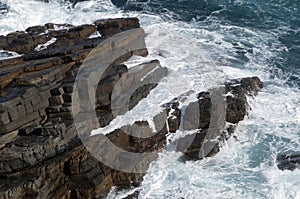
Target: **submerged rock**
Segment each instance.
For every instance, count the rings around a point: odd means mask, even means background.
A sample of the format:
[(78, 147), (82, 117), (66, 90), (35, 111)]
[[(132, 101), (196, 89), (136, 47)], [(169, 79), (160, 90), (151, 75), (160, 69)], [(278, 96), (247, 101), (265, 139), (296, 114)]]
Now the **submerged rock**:
[(7, 5), (3, 2), (0, 2), (0, 15), (2, 16), (8, 13), (9, 9)]
[(300, 166), (300, 153), (299, 151), (297, 152), (289, 152), (281, 154), (280, 153), (277, 157), (277, 167), (281, 170), (294, 170), (298, 168), (299, 170)]

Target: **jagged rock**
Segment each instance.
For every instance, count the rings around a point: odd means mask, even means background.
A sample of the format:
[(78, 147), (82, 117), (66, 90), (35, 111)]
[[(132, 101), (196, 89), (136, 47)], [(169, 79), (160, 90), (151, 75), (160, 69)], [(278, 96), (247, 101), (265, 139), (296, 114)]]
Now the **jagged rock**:
[(157, 86), (157, 82), (159, 82), (163, 77), (167, 76), (168, 72), (166, 68), (160, 66), (159, 60), (155, 60), (148, 63), (145, 63), (132, 68), (123, 76), (119, 80), (115, 86), (114, 92), (112, 96), (111, 102), (113, 105), (113, 110), (117, 115), (121, 115), (132, 109), (139, 101), (147, 96), (151, 90)]
[(11, 33), (6, 36), (8, 45), (7, 48), (7, 50), (14, 51), (20, 54), (30, 52), (33, 48), (34, 47), (32, 38), (27, 34), (25, 32), (17, 31), (18, 32)]
[(117, 82), (121, 77), (124, 74), (128, 71), (127, 67), (124, 65), (111, 65), (113, 66), (109, 66), (104, 72), (102, 76), (101, 81), (99, 81), (96, 93), (97, 103), (97, 108), (100, 109), (105, 109), (105, 107), (109, 107), (111, 103), (111, 95), (114, 89), (114, 87)]
[(30, 27), (25, 30), (29, 35), (37, 35), (41, 34), (45, 32), (46, 28), (45, 26), (32, 26), (34, 27)]
[(3, 125), (1, 126), (8, 124), (10, 121), (9, 117), (7, 112), (1, 111), (0, 112), (0, 125)]
[(167, 116), (168, 114), (167, 119), (166, 123), (167, 123), (168, 130), (170, 133), (174, 133), (179, 129), (181, 120), (181, 110), (179, 109), (179, 105), (178, 98), (176, 98), (171, 101), (171, 102), (164, 105), (163, 106), (166, 110)]
[[(181, 111), (180, 102), (185, 99), (185, 95), (180, 96), (163, 106), (164, 111), (154, 117), (153, 122), (158, 132), (153, 132), (152, 125), (145, 121), (133, 121), (132, 125), (124, 126), (105, 135), (96, 135), (91, 137), (79, 136), (87, 142), (85, 147), (80, 140), (75, 127), (74, 121), (75, 115), (73, 105), (79, 103), (74, 96), (78, 89), (75, 85), (76, 77), (83, 63), (97, 63), (94, 67), (101, 67), (95, 57), (89, 57), (94, 48), (102, 44), (106, 44), (96, 53), (111, 55), (112, 50), (122, 50), (124, 46), (132, 49), (121, 56), (111, 60), (95, 86), (95, 110), (99, 126), (104, 127), (117, 116), (123, 114), (132, 109), (156, 87), (158, 82), (168, 74), (167, 69), (160, 66), (158, 59), (128, 69), (123, 63), (133, 55), (147, 56), (148, 52), (144, 43), (140, 45), (140, 49), (133, 49), (131, 44), (137, 40), (144, 41), (145, 34), (141, 28), (137, 18), (117, 19), (98, 20), (93, 23), (76, 26), (68, 24), (56, 24), (50, 23), (40, 26), (28, 27), (24, 33), (19, 31), (0, 37), (0, 49), (18, 52), (20, 57), (0, 61), (0, 198), (104, 198), (113, 185), (124, 187), (136, 186), (140, 184), (145, 172), (159, 151), (163, 150), (166, 144), (166, 134), (175, 133), (182, 128), (188, 130), (199, 129), (199, 133), (194, 136), (188, 149), (184, 153), (193, 157), (197, 155), (204, 142), (204, 138), (209, 132), (209, 127), (214, 128), (214, 133), (224, 128), (225, 121), (235, 123), (243, 118), (247, 109), (245, 94), (256, 95), (262, 84), (258, 78), (246, 78), (230, 82), (225, 84), (225, 91), (233, 95), (227, 95), (227, 108), (225, 114), (215, 114), (225, 107), (219, 106), (214, 106), (214, 96), (224, 97), (217, 89), (199, 94), (198, 100), (188, 106), (185, 111)], [(128, 159), (126, 152), (136, 153), (152, 152), (150, 156), (141, 156), (145, 159)], [(124, 151), (108, 151), (106, 139)], [(122, 42), (114, 42), (108, 39), (120, 32), (123, 38)], [(212, 142), (213, 150), (207, 155), (212, 155), (218, 151), (219, 147), (218, 143)], [(111, 168), (105, 165), (105, 157), (111, 164), (115, 164), (116, 168)], [(126, 171), (138, 171), (137, 173), (117, 170), (118, 166), (122, 166)], [(83, 119), (83, 124), (89, 120), (89, 113), (85, 113), (88, 117)], [(101, 36), (92, 38), (97, 30)], [(219, 133), (215, 133), (210, 138), (218, 137)], [(224, 131), (232, 132), (233, 128)], [(93, 149), (88, 146), (99, 146)], [(108, 60), (113, 56), (107, 56)], [(195, 111), (200, 108), (199, 112)]]
[(259, 77), (253, 77), (251, 78), (244, 78), (240, 80), (232, 80), (229, 82), (225, 84), (225, 92), (231, 94), (226, 97), (227, 107), (226, 117), (226, 121), (232, 123), (236, 123), (239, 121), (243, 120), (243, 119), (246, 114), (246, 106), (247, 104), (245, 95), (257, 95), (259, 89), (263, 88), (263, 83), (257, 78)]
[(108, 37), (123, 31), (130, 29), (139, 27), (139, 20), (136, 18), (130, 18), (126, 19), (116, 19), (100, 20), (96, 21), (95, 24), (97, 27), (97, 29), (103, 37)]
[[(97, 31), (104, 33), (102, 37), (106, 37), (130, 29), (139, 28), (139, 20), (133, 17), (128, 19), (118, 19), (102, 20), (89, 25), (74, 26), (67, 24), (47, 24), (43, 26), (30, 27), (24, 32), (16, 32), (0, 38), (0, 49), (13, 50), (23, 55), (21, 57), (0, 61), (1, 94), (0, 103), (0, 138), (1, 142), (0, 151), (0, 198), (72, 198), (76, 197), (93, 198), (104, 197), (113, 185), (130, 186), (135, 181), (137, 185), (141, 180), (143, 175), (129, 174), (123, 172), (112, 170), (93, 158), (79, 140), (73, 121), (72, 104), (72, 97), (75, 78), (79, 67), (92, 50), (105, 39), (101, 38), (88, 38)], [(111, 103), (110, 97), (114, 84), (129, 70), (122, 63), (133, 55), (148, 56), (147, 48), (143, 48), (127, 53), (117, 59), (107, 68), (99, 82), (97, 91), (99, 120), (111, 114), (111, 110), (107, 109)], [(140, 92), (136, 92), (131, 99), (131, 108), (147, 95), (153, 87), (146, 87)], [(156, 61), (131, 70), (136, 70), (140, 72), (140, 78), (152, 70), (153, 63), (157, 66), (160, 62)], [(154, 144), (156, 149), (161, 148), (153, 141), (145, 140), (143, 144), (133, 139), (134, 147), (141, 146), (148, 151)], [(51, 40), (56, 37), (56, 41), (40, 51), (36, 51), (36, 47)], [(144, 37), (143, 31), (136, 31), (136, 36)], [(108, 136), (112, 139), (118, 139), (113, 132)], [(103, 126), (114, 118), (108, 116)], [(137, 39), (133, 37), (126, 42)], [(123, 141), (124, 148), (127, 143)], [(112, 86), (106, 86), (107, 82)], [(109, 48), (105, 50), (109, 53)], [(158, 79), (164, 77), (160, 75)], [(161, 134), (161, 139), (165, 136)]]
[(281, 170), (290, 170), (292, 171), (298, 168), (299, 170), (300, 166), (300, 152), (286, 152), (288, 153), (280, 154), (277, 157), (277, 167)]
[[(177, 151), (182, 151), (188, 158), (196, 160), (212, 156), (219, 152), (220, 148), (220, 144), (230, 137), (233, 131), (232, 126), (230, 126), (226, 129), (225, 123), (228, 122), (236, 125), (239, 121), (243, 120), (247, 112), (247, 105), (246, 95), (256, 95), (259, 90), (263, 88), (263, 84), (258, 77), (253, 77), (251, 78), (246, 78), (234, 80), (225, 83), (225, 89), (214, 89), (208, 92), (203, 92), (198, 94), (198, 101), (190, 104), (186, 109), (188, 119), (185, 119), (183, 128), (187, 130), (198, 129), (198, 132), (179, 139), (177, 147)], [(191, 118), (193, 115), (197, 115), (195, 119)], [(222, 97), (226, 94), (226, 98)], [(194, 128), (197, 126), (198, 124), (198, 128)], [(194, 110), (199, 110), (198, 112)]]

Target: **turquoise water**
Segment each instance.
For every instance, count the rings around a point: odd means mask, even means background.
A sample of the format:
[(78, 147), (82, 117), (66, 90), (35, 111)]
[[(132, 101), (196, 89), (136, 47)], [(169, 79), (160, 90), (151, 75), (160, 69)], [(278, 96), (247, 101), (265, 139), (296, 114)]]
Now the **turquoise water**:
[[(147, 34), (146, 42), (150, 53), (150, 57), (159, 59), (162, 65), (166, 67), (171, 71), (169, 77), (161, 83), (148, 99), (136, 107), (137, 113), (141, 113), (144, 109), (157, 106), (154, 101), (160, 99), (167, 101), (190, 89), (199, 92), (216, 85), (226, 79), (258, 75), (266, 86), (258, 96), (248, 99), (251, 107), (249, 114), (237, 127), (236, 134), (238, 141), (231, 139), (222, 147), (221, 152), (214, 157), (200, 161), (183, 163), (179, 158), (181, 154), (170, 151), (165, 151), (160, 154), (158, 159), (150, 167), (139, 190), (141, 198), (268, 198), (273, 199), (300, 198), (300, 171), (281, 171), (276, 166), (276, 157), (278, 153), (290, 150), (300, 151), (300, 97), (299, 93), (300, 81), (300, 0), (270, 0), (266, 1), (250, 0), (208, 0), (204, 1), (180, 0), (133, 0), (123, 1), (93, 0), (71, 3), (61, 0), (38, 1), (0, 0), (0, 34), (6, 34), (15, 30), (24, 30), (28, 27), (49, 22), (78, 24), (89, 23), (96, 19), (114, 17), (135, 16), (140, 18), (141, 24)], [(133, 191), (114, 191), (110, 193), (109, 198), (119, 198)], [(139, 60), (132, 59), (133, 64)], [(170, 87), (168, 91), (162, 90)]]

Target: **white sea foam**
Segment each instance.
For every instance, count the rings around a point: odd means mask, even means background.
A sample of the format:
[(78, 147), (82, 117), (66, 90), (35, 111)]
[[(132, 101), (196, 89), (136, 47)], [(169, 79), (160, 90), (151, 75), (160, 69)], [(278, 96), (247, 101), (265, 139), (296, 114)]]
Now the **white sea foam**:
[(53, 38), (47, 42), (43, 44), (38, 45), (35, 49), (35, 51), (41, 51), (47, 49), (48, 46), (56, 42), (57, 39), (55, 38)]
[(18, 57), (23, 56), (15, 52), (11, 51), (4, 50), (0, 50), (0, 60), (4, 60)]
[(23, 1), (17, 0), (4, 0), (4, 3), (10, 8), (8, 13), (6, 17), (0, 19), (0, 30), (1, 34), (6, 35), (12, 31), (19, 30), (24, 30), (30, 26), (40, 25), (51, 22), (59, 24), (64, 23), (68, 23), (76, 25), (82, 24), (89, 23), (93, 22), (94, 20), (113, 17), (120, 17), (124, 16), (121, 11), (117, 9), (112, 5), (110, 1), (106, 0), (94, 0), (83, 2), (79, 2), (74, 6), (70, 3), (65, 3), (64, 1), (56, 0), (50, 0), (50, 4), (42, 1), (28, 0), (24, 3)]
[(101, 34), (97, 31), (88, 37), (91, 38), (89, 39), (101, 37)]
[[(237, 78), (256, 75), (260, 77), (265, 84), (265, 88), (256, 98), (248, 98), (252, 108), (249, 115), (238, 125), (236, 133), (238, 140), (230, 139), (220, 152), (214, 157), (195, 162), (183, 162), (179, 160), (182, 154), (170, 151), (164, 151), (156, 161), (152, 163), (140, 188), (140, 198), (274, 198), (299, 198), (299, 171), (281, 171), (276, 168), (276, 155), (287, 150), (299, 150), (300, 142), (300, 108), (299, 88), (286, 85), (286, 76), (272, 64), (272, 60), (279, 52), (287, 50), (278, 40), (278, 35), (284, 28), (277, 32), (264, 32), (248, 28), (225, 25), (214, 21), (209, 28), (205, 22), (194, 22), (190, 23), (167, 21), (158, 16), (135, 12), (124, 13), (105, 0), (95, 0), (78, 3), (74, 6), (53, 0), (48, 3), (30, 0), (25, 2), (18, 0), (6, 0), (6, 4), (11, 8), (6, 17), (0, 18), (0, 31), (2, 35), (17, 30), (24, 30), (29, 26), (43, 24), (48, 22), (77, 24), (88, 23), (101, 18), (129, 16), (138, 16), (147, 34), (146, 42), (149, 49), (150, 57), (159, 59), (163, 67), (167, 67), (170, 71), (169, 75), (161, 81), (160, 85), (155, 89), (132, 110), (121, 117), (117, 117), (105, 131), (108, 132), (119, 126), (138, 120), (147, 120), (160, 111), (157, 107), (179, 95), (191, 89), (196, 93), (218, 85), (226, 79)], [(130, 67), (150, 59), (133, 57), (127, 63)], [(114, 190), (109, 194), (109, 198), (120, 198), (120, 192)], [(123, 195), (130, 194), (131, 190), (122, 192)], [(277, 75), (272, 74), (272, 70), (277, 70)], [(216, 20), (211, 17), (206, 20)]]

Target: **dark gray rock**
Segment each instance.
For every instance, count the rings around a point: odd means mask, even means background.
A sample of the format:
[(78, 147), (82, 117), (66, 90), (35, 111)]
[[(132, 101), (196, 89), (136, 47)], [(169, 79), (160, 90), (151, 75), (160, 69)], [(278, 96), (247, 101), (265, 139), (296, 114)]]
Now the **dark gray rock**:
[[(153, 118), (157, 133), (152, 131), (147, 121), (133, 121), (133, 124), (116, 129), (106, 135), (98, 135), (88, 139), (89, 143), (101, 146), (96, 149), (96, 153), (102, 153), (111, 161), (128, 159), (126, 153), (113, 150), (108, 152), (103, 137), (109, 140), (116, 146), (132, 153), (155, 152), (144, 161), (133, 159), (117, 163), (129, 170), (136, 169), (141, 173), (130, 173), (109, 168), (94, 158), (80, 140), (75, 127), (72, 103), (74, 91), (74, 84), (79, 68), (95, 47), (105, 42), (108, 37), (127, 30), (133, 29), (122, 45), (130, 45), (137, 37), (143, 40), (145, 35), (140, 27), (138, 18), (100, 20), (88, 25), (75, 26), (68, 24), (57, 24), (49, 23), (42, 26), (29, 27), (25, 32), (16, 32), (0, 37), (0, 48), (17, 52), (23, 54), (21, 57), (0, 61), (0, 165), (0, 198), (104, 198), (112, 186), (130, 187), (139, 185), (149, 165), (166, 145), (166, 135), (170, 133), (176, 133), (182, 123), (185, 130), (197, 130), (196, 134), (188, 136), (180, 141), (178, 146), (186, 147), (183, 152), (192, 159), (197, 156), (204, 146), (208, 157), (213, 155), (219, 151), (219, 141), (227, 139), (234, 130), (234, 126), (224, 130), (225, 120), (233, 123), (242, 120), (247, 109), (245, 94), (256, 95), (262, 85), (258, 78), (246, 78), (225, 83), (225, 91), (234, 94), (227, 97), (227, 112), (223, 111), (222, 106), (215, 106), (215, 101), (220, 93), (217, 89), (199, 94), (197, 99), (183, 111), (179, 103), (185, 99), (185, 94), (164, 105), (164, 111)], [(167, 76), (168, 70), (160, 65), (157, 60), (142, 64), (128, 69), (123, 63), (133, 55), (147, 56), (148, 52), (144, 45), (140, 49), (130, 51), (112, 61), (101, 77), (96, 89), (96, 112), (100, 127), (106, 126), (116, 116), (124, 113), (133, 108), (155, 88), (160, 80)], [(41, 51), (35, 51), (37, 45), (43, 44), (55, 37), (57, 41)], [(102, 35), (98, 38), (89, 38), (96, 30)], [(101, 50), (109, 54), (112, 49), (104, 47)], [(129, 106), (114, 107), (114, 103)], [(205, 136), (218, 142), (206, 141)], [(113, 48), (123, 48), (117, 45)], [(61, 30), (55, 30), (58, 26)]]
[(277, 157), (277, 167), (281, 170), (290, 170), (292, 171), (298, 168), (299, 170), (300, 166), (300, 152), (296, 152), (292, 151), (294, 152), (288, 152), (281, 154), (280, 153)]
[[(225, 127), (225, 123), (228, 122), (236, 125), (239, 121), (243, 120), (247, 113), (247, 105), (246, 95), (256, 95), (263, 86), (263, 84), (258, 77), (253, 77), (251, 78), (246, 78), (234, 80), (225, 83), (225, 89), (214, 89), (208, 92), (203, 92), (198, 94), (198, 101), (188, 105), (185, 112), (186, 114), (183, 123), (183, 128), (186, 130), (190, 130), (197, 129), (196, 126), (198, 125), (198, 132), (179, 139), (177, 147), (177, 150), (183, 152), (189, 160), (190, 159), (197, 160), (212, 156), (219, 152), (222, 142), (229, 138), (233, 131), (233, 126)], [(224, 95), (227, 95), (225, 101)]]
[(101, 20), (95, 21), (95, 25), (97, 26), (97, 29), (103, 37), (108, 37), (123, 31), (135, 28), (140, 28), (139, 21), (137, 18), (127, 18), (125, 19), (111, 19)]

